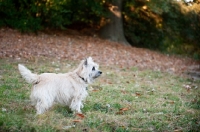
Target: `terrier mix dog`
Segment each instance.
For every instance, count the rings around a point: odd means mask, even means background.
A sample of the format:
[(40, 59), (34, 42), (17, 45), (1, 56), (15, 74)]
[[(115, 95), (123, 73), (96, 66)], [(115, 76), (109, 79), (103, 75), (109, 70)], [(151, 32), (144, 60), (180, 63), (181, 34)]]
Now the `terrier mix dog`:
[(29, 83), (33, 84), (32, 90), (30, 96), (32, 104), (35, 105), (36, 111), (37, 109), (37, 114), (41, 114), (48, 110), (54, 103), (59, 103), (68, 106), (71, 110), (76, 112), (81, 113), (81, 108), (83, 108), (83, 104), (82, 102), (84, 98), (88, 95), (86, 88), (87, 88), (88, 84), (92, 83), (95, 78), (99, 77), (102, 73), (102, 72), (98, 70), (99, 66), (93, 61), (91, 57), (90, 57), (85, 60), (82, 60), (77, 69), (76, 69), (72, 72), (61, 74), (49, 73), (45, 73), (38, 75), (33, 73), (28, 69), (24, 66), (20, 64), (18, 64), (18, 68), (23, 78)]

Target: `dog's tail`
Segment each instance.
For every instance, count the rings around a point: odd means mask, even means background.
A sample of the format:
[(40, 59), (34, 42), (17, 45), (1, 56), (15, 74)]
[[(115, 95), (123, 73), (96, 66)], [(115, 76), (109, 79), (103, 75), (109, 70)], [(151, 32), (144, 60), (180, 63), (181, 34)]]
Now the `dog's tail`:
[(20, 64), (18, 64), (18, 68), (20, 72), (20, 73), (25, 80), (29, 83), (33, 84), (38, 82), (38, 75), (36, 74), (34, 74), (28, 69), (24, 66)]

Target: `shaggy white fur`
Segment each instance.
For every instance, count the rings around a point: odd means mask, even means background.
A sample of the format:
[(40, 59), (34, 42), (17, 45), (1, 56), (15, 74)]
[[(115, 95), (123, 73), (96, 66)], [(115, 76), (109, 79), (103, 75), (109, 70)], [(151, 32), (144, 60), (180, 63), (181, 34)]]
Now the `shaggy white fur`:
[(75, 112), (81, 113), (81, 108), (83, 108), (83, 104), (82, 102), (84, 98), (88, 95), (86, 88), (90, 82), (91, 84), (95, 78), (99, 77), (102, 73), (102, 72), (98, 70), (99, 65), (94, 62), (93, 61), (91, 57), (90, 57), (85, 60), (81, 61), (77, 69), (72, 72), (67, 73), (63, 74), (48, 73), (44, 73), (39, 75), (33, 73), (28, 69), (24, 66), (20, 64), (18, 64), (18, 68), (22, 76), (28, 83), (32, 83), (33, 85), (30, 97), (33, 105), (34, 105), (37, 111), (37, 114), (41, 114), (45, 112), (47, 110), (55, 103), (59, 103), (70, 107), (72, 111), (77, 111)]

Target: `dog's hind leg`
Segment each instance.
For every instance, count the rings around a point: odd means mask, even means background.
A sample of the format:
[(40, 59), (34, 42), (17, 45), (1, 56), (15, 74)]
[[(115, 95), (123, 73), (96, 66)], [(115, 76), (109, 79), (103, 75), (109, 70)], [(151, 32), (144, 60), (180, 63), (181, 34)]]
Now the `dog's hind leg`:
[(42, 101), (38, 101), (35, 106), (37, 111), (37, 114), (42, 114), (46, 111), (52, 106), (45, 103)]

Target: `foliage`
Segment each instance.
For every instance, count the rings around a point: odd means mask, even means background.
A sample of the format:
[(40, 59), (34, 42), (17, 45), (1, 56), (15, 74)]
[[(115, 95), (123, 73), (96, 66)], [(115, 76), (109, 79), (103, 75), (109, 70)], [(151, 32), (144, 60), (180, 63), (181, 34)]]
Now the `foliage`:
[[(123, 0), (123, 9), (124, 23), (125, 35), (128, 41), (134, 46), (145, 47), (165, 52), (183, 54), (189, 54), (198, 60), (200, 57), (200, 27), (199, 20), (200, 6), (197, 2), (190, 6), (182, 2), (179, 2), (172, 0)], [(17, 0), (19, 1), (11, 0), (0, 0), (0, 27), (7, 26), (18, 29), (24, 32), (35, 31), (33, 32), (46, 28), (57, 28), (62, 29), (69, 28), (74, 28), (78, 30), (89, 27), (95, 28), (98, 27), (98, 30), (108, 19), (108, 7), (112, 7), (112, 0)]]
[(200, 28), (199, 19), (200, 5), (194, 3), (194, 6), (188, 6), (181, 2), (177, 2), (170, 0), (158, 0), (160, 1), (154, 0), (149, 1), (137, 0), (129, 0), (124, 6), (125, 30), (125, 34), (130, 43), (137, 46), (160, 50), (166, 52), (171, 53), (186, 54), (191, 55), (197, 59), (199, 59), (200, 55), (200, 42), (198, 38), (200, 37), (200, 32), (199, 34)]
[(34, 1), (22, 0), (17, 1), (11, 0), (5, 0), (7, 1), (1, 0), (0, 7), (0, 14), (1, 18), (0, 22), (0, 26), (7, 26), (19, 29), (22, 31), (27, 31), (31, 30), (32, 31), (36, 31), (40, 29), (41, 29), (41, 22), (42, 22), (40, 18), (36, 17), (37, 10), (37, 6), (34, 3)]
[(99, 1), (88, 0), (87, 2), (85, 1), (63, 0), (29, 0), (17, 0), (19, 1), (11, 0), (1, 0), (0, 7), (0, 15), (2, 19), (0, 21), (0, 26), (7, 26), (19, 29), (22, 31), (37, 31), (45, 27), (49, 27), (60, 28), (62, 29), (71, 24), (77, 23), (78, 22), (85, 23), (89, 25), (98, 22), (101, 18), (98, 16), (102, 16), (103, 9), (101, 5), (102, 3)]

